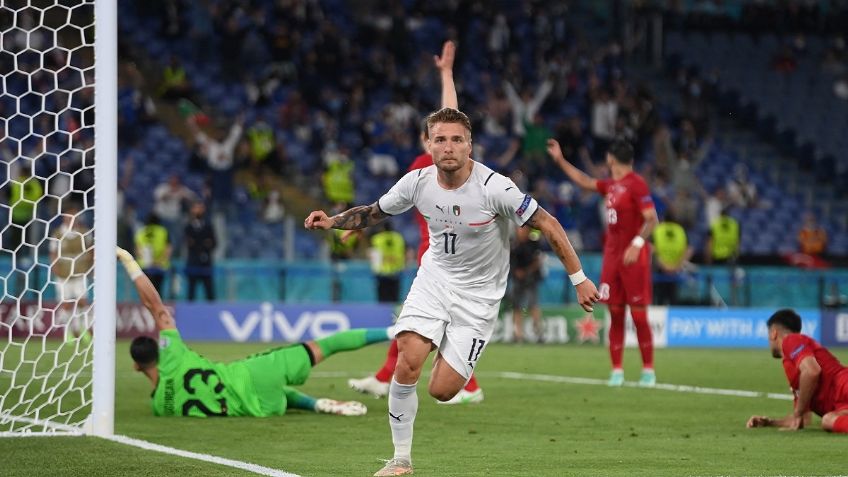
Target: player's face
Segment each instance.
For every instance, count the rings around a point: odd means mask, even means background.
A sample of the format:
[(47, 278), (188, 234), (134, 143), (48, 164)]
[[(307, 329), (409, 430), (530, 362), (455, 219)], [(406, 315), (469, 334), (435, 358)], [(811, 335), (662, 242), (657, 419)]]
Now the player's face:
[(430, 137), (428, 143), (428, 149), (433, 157), (434, 164), (441, 170), (447, 172), (453, 172), (465, 167), (470, 157), (472, 148), (470, 134), (468, 130), (460, 123), (440, 123), (433, 124), (430, 130)]

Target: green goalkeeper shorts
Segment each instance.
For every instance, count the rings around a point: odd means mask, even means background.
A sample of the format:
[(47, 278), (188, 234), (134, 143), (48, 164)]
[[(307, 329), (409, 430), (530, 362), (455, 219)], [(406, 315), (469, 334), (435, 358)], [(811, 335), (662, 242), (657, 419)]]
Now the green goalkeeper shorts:
[(312, 367), (309, 355), (303, 344), (296, 344), (271, 350), (250, 356), (241, 361), (250, 375), (262, 415), (280, 415), (285, 413), (286, 401), (284, 391), (285, 386), (302, 385), (308, 377)]

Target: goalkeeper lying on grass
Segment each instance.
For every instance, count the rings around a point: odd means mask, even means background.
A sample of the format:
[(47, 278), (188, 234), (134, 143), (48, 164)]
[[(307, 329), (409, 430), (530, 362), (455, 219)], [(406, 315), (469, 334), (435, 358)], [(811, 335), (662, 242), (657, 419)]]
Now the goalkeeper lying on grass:
[(135, 285), (142, 303), (152, 314), (159, 333), (159, 341), (144, 336), (133, 339), (130, 350), (135, 369), (141, 372), (153, 383), (152, 408), (156, 416), (250, 416), (263, 417), (284, 414), (288, 408), (304, 409), (316, 412), (349, 416), (364, 415), (368, 409), (361, 403), (352, 401), (344, 402), (310, 397), (289, 386), (304, 384), (312, 367), (334, 353), (358, 349), (372, 343), (390, 340), (389, 329), (383, 328), (357, 329), (342, 332), (314, 341), (273, 349), (230, 363), (214, 363), (188, 348), (181, 338), (173, 318), (150, 281), (130, 253), (118, 247), (117, 255)]

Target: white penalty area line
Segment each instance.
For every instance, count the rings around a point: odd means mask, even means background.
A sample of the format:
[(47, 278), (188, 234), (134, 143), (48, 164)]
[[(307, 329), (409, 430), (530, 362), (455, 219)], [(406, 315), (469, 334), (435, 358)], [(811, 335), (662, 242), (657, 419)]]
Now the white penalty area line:
[[(756, 391), (714, 388), (684, 385), (678, 385), (663, 383), (658, 383), (651, 389), (656, 389), (675, 392), (709, 395), (716, 395), (751, 398), (763, 398), (793, 401), (793, 396), (789, 394), (760, 392)], [(489, 372), (475, 373), (482, 377), (532, 381), (586, 385), (607, 386), (607, 381), (602, 379), (554, 375), (513, 372)], [(345, 372), (313, 372), (311, 376), (317, 378), (362, 377), (358, 374)], [(637, 382), (626, 381), (622, 386), (636, 388), (640, 387)]]
[[(686, 393), (753, 398), (764, 398), (782, 400), (793, 400), (792, 395), (788, 394), (759, 392), (754, 391), (701, 387), (697, 386), (680, 385), (657, 383), (652, 389)], [(607, 381), (599, 379), (539, 374), (530, 374), (514, 372), (493, 372), (486, 375), (507, 379), (549, 382), (590, 385), (607, 385)], [(623, 387), (640, 387), (637, 382), (624, 382)]]
[(199, 453), (178, 449), (133, 438), (121, 435), (116, 435), (112, 436), (102, 436), (103, 439), (143, 449), (186, 458), (198, 460), (239, 469), (261, 475), (275, 477), (301, 477), (296, 474), (286, 472), (279, 470), (250, 463), (207, 454)]

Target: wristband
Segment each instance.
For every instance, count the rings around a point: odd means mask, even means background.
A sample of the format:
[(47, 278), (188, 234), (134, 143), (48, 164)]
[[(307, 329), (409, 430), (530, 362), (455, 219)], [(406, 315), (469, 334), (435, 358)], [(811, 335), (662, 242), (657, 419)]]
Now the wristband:
[(576, 286), (588, 279), (587, 278), (582, 269), (574, 273), (569, 275), (569, 278), (573, 286)]
[(124, 267), (131, 280), (134, 281), (139, 277), (143, 275), (140, 265), (134, 260), (121, 260)]
[(641, 249), (644, 245), (645, 243), (645, 239), (638, 235), (632, 239), (631, 244), (637, 248)]

